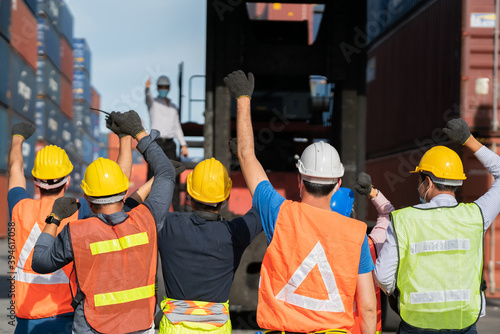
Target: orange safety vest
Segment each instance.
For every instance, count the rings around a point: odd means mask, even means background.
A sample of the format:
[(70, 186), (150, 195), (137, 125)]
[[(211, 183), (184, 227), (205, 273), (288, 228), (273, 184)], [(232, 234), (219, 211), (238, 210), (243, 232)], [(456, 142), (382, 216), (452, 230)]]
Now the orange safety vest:
[[(380, 288), (376, 284), (374, 279), (375, 292), (377, 300), (377, 319), (376, 334), (382, 334), (382, 328), (381, 305), (381, 299)], [(360, 326), (361, 320), (360, 316), (359, 311), (355, 305), (354, 310), (354, 319), (355, 323), (353, 328), (351, 330), (351, 334), (361, 334), (361, 330)], [(377, 256), (376, 249), (372, 239), (368, 236), (368, 241), (372, 258), (374, 262), (376, 262)]]
[[(53, 273), (47, 274), (38, 274), (32, 270), (32, 262), (33, 250), (37, 240), (46, 226), (45, 219), (51, 212), (55, 198), (44, 198), (37, 200), (27, 198), (20, 201), (15, 205), (12, 214), (15, 230), (14, 238), (15, 244), (15, 257), (16, 269), (12, 276), (15, 281), (15, 289), (13, 296), (16, 317), (27, 319), (34, 319), (45, 318), (74, 311), (70, 304), (72, 299), (69, 283), (75, 281), (75, 274), (71, 275), (73, 263), (69, 264)], [(78, 212), (68, 218), (61, 221), (59, 232), (70, 221), (78, 219)]]
[(74, 256), (75, 269), (79, 287), (84, 296), (84, 313), (87, 321), (93, 329), (103, 333), (125, 333), (149, 329), (153, 322), (156, 302), (155, 297), (155, 279), (157, 264), (157, 238), (155, 221), (147, 206), (139, 205), (128, 213), (129, 218), (120, 224), (112, 226), (106, 224), (99, 219), (95, 217), (70, 223), (69, 226)]
[(366, 225), (358, 220), (352, 219), (332, 211), (319, 209), (306, 204), (286, 200), (281, 206), (275, 226), (275, 233), (263, 259), (257, 311), (257, 321), (260, 327), (271, 330), (298, 332), (310, 332), (333, 329), (342, 329), (348, 332), (354, 323), (353, 306), (362, 244), (366, 233)]

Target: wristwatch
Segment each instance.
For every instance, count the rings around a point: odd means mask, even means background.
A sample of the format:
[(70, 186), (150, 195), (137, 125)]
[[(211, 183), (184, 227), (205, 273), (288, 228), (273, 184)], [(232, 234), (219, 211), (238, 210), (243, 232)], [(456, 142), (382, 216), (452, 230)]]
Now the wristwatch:
[(45, 221), (46, 224), (55, 224), (56, 226), (60, 226), (61, 221), (57, 218), (56, 217), (53, 213), (52, 213), (48, 215)]

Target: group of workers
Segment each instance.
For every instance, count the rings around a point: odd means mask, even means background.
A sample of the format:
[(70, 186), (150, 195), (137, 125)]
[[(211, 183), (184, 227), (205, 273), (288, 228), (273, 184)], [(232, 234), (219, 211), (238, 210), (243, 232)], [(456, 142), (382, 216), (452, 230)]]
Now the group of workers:
[[(254, 87), (254, 75), (235, 70), (223, 80), (237, 103), (237, 154), (243, 175), (253, 199), (252, 208), (242, 217), (227, 222), (219, 213), (227, 204), (232, 185), (226, 168), (214, 158), (201, 161), (188, 176), (187, 188), (193, 212), (169, 212), (176, 176), (184, 167), (166, 156), (156, 141), (160, 134), (156, 129), (146, 133), (136, 112), (112, 112), (106, 120), (106, 126), (121, 138), (118, 161), (100, 158), (87, 167), (81, 186), (85, 195), (78, 199), (63, 196), (71, 180), (72, 164), (63, 149), (48, 145), (38, 152), (33, 170), (34, 183), (40, 190), (40, 199), (31, 199), (27, 192), (23, 168), (22, 143), (37, 130), (33, 124), (25, 122), (14, 125), (9, 160), (9, 210), (15, 226), (15, 293), (13, 299), (17, 320), (16, 333), (154, 333), (154, 319), (160, 302), (162, 314), (159, 333), (231, 333), (228, 295), (244, 249), (263, 230), (269, 243), (261, 267), (257, 315), (258, 325), (270, 333), (381, 333), (380, 288), (389, 296), (402, 320), (397, 333), (476, 333), (476, 322), (485, 310), (482, 277), (482, 246), (484, 233), (500, 211), (500, 157), (479, 143), (471, 134), (464, 119), (455, 119), (448, 122), (444, 131), (452, 141), (470, 149), (496, 180), (487, 193), (471, 204), (458, 203), (454, 194), (465, 178), (460, 157), (448, 147), (436, 146), (426, 152), (413, 172), (419, 175), (417, 191), (422, 203), (395, 211), (390, 202), (373, 186), (369, 175), (361, 172), (354, 187), (357, 192), (370, 198), (379, 213), (376, 226), (367, 237), (367, 224), (350, 217), (354, 198), (352, 190), (341, 187), (344, 168), (334, 147), (324, 142), (315, 142), (306, 148), (297, 162), (300, 202), (285, 199), (273, 187), (255, 154), (251, 112), (251, 97)], [(151, 170), (152, 178), (127, 198), (132, 164), (131, 143), (133, 139)], [(162, 267), (166, 296), (158, 296), (155, 282), (158, 260)], [(154, 122), (152, 128), (171, 125)]]

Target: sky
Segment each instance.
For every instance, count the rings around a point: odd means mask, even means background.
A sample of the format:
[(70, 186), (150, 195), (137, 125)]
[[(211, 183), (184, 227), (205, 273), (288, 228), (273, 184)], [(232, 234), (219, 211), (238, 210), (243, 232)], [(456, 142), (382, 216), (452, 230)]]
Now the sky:
[[(155, 82), (159, 75), (167, 75), (171, 81), (171, 90), (168, 96), (178, 105), (179, 96), (178, 81), (179, 63), (184, 62), (183, 89), (183, 111), (181, 115), (181, 122), (188, 122), (188, 82), (190, 75), (205, 75), (206, 7), (206, 0), (143, 0), (139, 1), (127, 0), (118, 1), (86, 0), (65, 0), (74, 18), (74, 37), (82, 37), (86, 39), (91, 51), (91, 83), (101, 95), (101, 109), (108, 111), (126, 111), (132, 109), (137, 111), (143, 120), (146, 128), (150, 128), (149, 117), (145, 103), (144, 89), (146, 80), (151, 76), (153, 97), (157, 95)], [(193, 80), (192, 98), (204, 98), (204, 83), (202, 79)], [(195, 122), (203, 123), (203, 103), (193, 103), (192, 108), (192, 118)], [(105, 132), (104, 119), (101, 114), (101, 131)]]

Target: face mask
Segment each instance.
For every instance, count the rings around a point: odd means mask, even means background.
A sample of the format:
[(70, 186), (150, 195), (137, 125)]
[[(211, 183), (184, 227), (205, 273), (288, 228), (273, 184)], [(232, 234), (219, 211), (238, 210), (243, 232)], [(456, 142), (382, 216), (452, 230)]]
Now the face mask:
[[(422, 204), (426, 204), (427, 203), (425, 199), (429, 190), (430, 190), (430, 187), (429, 187), (424, 194), (424, 195), (423, 199), (422, 196), (421, 196), (419, 191), (418, 194), (419, 192), (419, 199)], [(418, 190), (421, 186), (422, 186), (425, 181), (423, 181), (419, 186), (417, 189), (418, 192)]]
[(167, 89), (160, 89), (158, 90), (159, 96), (159, 97), (164, 98), (166, 98), (168, 96), (169, 90)]

